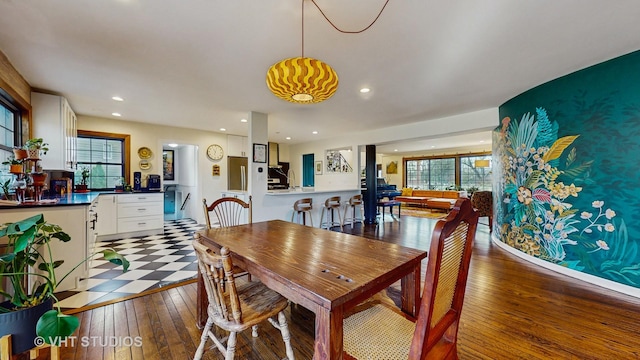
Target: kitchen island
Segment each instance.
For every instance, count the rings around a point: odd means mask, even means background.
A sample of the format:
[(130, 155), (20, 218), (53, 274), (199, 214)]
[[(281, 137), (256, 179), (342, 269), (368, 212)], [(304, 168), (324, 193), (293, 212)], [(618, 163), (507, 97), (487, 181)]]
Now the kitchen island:
[(272, 219), (277, 219), (290, 221), (293, 213), (293, 205), (295, 201), (304, 198), (311, 198), (313, 208), (311, 212), (314, 226), (319, 228), (320, 222), (320, 218), (323, 206), (326, 199), (333, 196), (340, 196), (342, 205), (340, 212), (342, 217), (344, 214), (344, 206), (353, 195), (360, 194), (360, 189), (314, 190), (304, 190), (297, 188), (290, 190), (283, 190), (267, 191), (264, 198), (263, 206), (267, 207), (273, 216)]

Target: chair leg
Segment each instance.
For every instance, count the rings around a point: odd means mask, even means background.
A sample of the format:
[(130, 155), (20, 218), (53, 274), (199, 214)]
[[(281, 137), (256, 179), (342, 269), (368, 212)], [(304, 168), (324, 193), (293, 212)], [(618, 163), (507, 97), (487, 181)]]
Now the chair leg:
[(252, 337), (257, 337), (259, 336), (258, 331), (258, 325), (253, 325), (252, 328)]
[(286, 349), (287, 358), (290, 360), (294, 360), (295, 359), (290, 340), (290, 334), (286, 318), (283, 311), (278, 313), (278, 318), (279, 326)]
[(203, 355), (206, 342), (208, 338), (208, 334), (213, 324), (213, 319), (209, 318), (208, 319), (204, 328), (202, 332), (201, 339), (201, 341), (194, 356), (194, 360), (199, 360), (201, 359)]
[(237, 332), (230, 332), (229, 337), (227, 341), (227, 351), (225, 356), (225, 360), (233, 360), (235, 355), (236, 339)]
[(319, 228), (323, 228), (323, 224), (326, 223), (325, 216), (325, 207), (323, 207), (321, 213)]

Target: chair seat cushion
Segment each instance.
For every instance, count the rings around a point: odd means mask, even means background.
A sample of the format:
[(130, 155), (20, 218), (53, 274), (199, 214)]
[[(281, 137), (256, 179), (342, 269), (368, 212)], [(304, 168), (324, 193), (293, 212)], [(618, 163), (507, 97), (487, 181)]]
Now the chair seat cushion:
[[(365, 310), (352, 315), (343, 320), (344, 332), (344, 349), (346, 353), (357, 359), (385, 359), (389, 360), (400, 359), (404, 360), (408, 358), (412, 338), (415, 328), (415, 323), (398, 314), (383, 304), (378, 304)], [(373, 339), (376, 344), (371, 344)]]

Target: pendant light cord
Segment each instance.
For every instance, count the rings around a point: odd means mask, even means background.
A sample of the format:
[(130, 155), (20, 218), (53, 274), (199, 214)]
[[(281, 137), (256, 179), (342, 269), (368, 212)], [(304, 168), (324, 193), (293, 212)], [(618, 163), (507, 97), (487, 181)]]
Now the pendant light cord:
[[(316, 7), (327, 21), (338, 31), (342, 33), (353, 34), (361, 33), (365, 31), (371, 27), (378, 19), (379, 18), (389, 2), (389, 0), (387, 0), (378, 14), (372, 22), (367, 26), (361, 30), (357, 31), (349, 31), (343, 30), (337, 27), (326, 15), (323, 11), (314, 0), (310, 0)], [(303, 1), (303, 21), (304, 19), (304, 0)], [(304, 32), (304, 28), (303, 26), (303, 30)]]

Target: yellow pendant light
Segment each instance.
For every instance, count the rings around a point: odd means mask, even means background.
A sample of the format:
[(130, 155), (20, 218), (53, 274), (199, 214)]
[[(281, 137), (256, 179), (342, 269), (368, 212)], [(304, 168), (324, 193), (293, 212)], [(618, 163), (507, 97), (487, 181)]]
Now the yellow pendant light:
[(269, 88), (277, 97), (295, 103), (317, 103), (325, 100), (331, 97), (336, 91), (338, 87), (338, 77), (336, 73), (328, 64), (316, 59), (305, 57), (297, 57), (285, 59), (271, 66), (267, 73), (266, 81)]
[(338, 76), (331, 66), (319, 60), (311, 58), (304, 57), (304, 0), (302, 0), (302, 57), (288, 58), (276, 63), (269, 68), (266, 77), (266, 84), (273, 94), (282, 99), (295, 103), (301, 103), (305, 104), (318, 103), (328, 99), (335, 93), (338, 87)]

